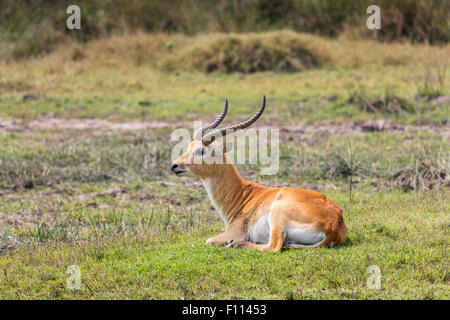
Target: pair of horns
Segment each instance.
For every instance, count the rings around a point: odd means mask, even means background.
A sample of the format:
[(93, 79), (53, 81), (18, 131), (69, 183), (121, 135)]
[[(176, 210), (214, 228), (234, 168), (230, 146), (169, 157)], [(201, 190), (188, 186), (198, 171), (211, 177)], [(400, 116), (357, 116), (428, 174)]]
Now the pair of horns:
[(266, 103), (266, 99), (263, 95), (263, 100), (261, 105), (259, 109), (256, 114), (247, 120), (238, 124), (211, 131), (207, 133), (206, 132), (213, 129), (217, 128), (223, 120), (228, 110), (228, 100), (226, 100), (224, 109), (217, 119), (204, 128), (198, 129), (194, 134), (194, 140), (202, 141), (203, 145), (207, 146), (212, 143), (216, 139), (214, 138), (220, 136), (225, 137), (229, 133), (244, 129), (251, 125), (261, 116), (264, 111)]

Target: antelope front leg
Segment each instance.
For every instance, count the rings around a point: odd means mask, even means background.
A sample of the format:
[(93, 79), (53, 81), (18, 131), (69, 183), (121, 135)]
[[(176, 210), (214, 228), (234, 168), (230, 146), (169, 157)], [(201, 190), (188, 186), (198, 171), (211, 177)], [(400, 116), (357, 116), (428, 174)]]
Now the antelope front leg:
[(212, 245), (223, 246), (228, 244), (232, 242), (233, 241), (238, 241), (243, 240), (244, 236), (244, 234), (241, 230), (232, 229), (224, 232), (214, 237), (208, 239), (206, 242), (207, 245)]

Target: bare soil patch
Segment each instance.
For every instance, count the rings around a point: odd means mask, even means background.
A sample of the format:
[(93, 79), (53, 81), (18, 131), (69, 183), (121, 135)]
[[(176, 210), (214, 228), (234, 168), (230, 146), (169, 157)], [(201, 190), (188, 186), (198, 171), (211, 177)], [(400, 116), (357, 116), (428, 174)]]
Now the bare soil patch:
[(0, 131), (42, 131), (55, 129), (62, 130), (106, 130), (104, 129), (112, 130), (127, 131), (142, 130), (164, 128), (168, 128), (173, 127), (173, 124), (166, 122), (142, 122), (138, 121), (122, 122), (115, 122), (99, 119), (61, 119), (42, 116), (37, 119), (26, 123), (19, 119), (7, 120), (0, 119)]
[[(193, 128), (193, 122), (181, 122), (176, 125), (171, 122), (126, 121), (124, 122), (117, 122), (101, 119), (64, 119), (42, 116), (30, 122), (25, 122), (20, 119), (0, 119), (0, 132), (14, 132), (35, 131), (58, 130), (85, 130), (102, 131), (106, 130), (119, 131), (136, 131), (153, 129), (176, 128), (185, 127), (191, 129)], [(446, 138), (450, 136), (450, 124), (406, 125), (398, 124), (386, 119), (381, 119), (377, 120), (364, 122), (348, 122), (339, 124), (305, 125), (307, 124), (286, 125), (281, 122), (273, 121), (261, 121), (252, 128), (278, 128), (282, 132), (298, 135), (325, 134), (357, 134), (365, 132), (378, 132), (382, 131), (397, 132), (413, 132), (422, 131), (439, 132)], [(213, 119), (203, 119), (203, 123), (207, 123)]]

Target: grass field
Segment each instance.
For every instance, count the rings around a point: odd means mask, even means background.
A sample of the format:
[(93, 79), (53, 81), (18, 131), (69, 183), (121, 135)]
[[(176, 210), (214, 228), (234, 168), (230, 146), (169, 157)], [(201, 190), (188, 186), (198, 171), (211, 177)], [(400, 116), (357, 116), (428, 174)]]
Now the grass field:
[[(150, 35), (142, 34), (97, 40), (83, 47), (73, 46), (63, 47), (44, 57), (0, 64), (0, 298), (23, 299), (85, 298), (90, 299), (231, 299), (449, 299), (450, 155), (450, 106), (447, 68), (449, 47), (401, 44), (386, 45), (364, 40), (333, 40), (312, 36), (281, 32), (306, 47), (322, 63), (299, 72), (266, 71), (262, 72), (206, 72), (193, 57), (201, 53), (207, 56), (215, 44), (213, 36)], [(342, 207), (351, 241), (342, 247), (310, 250), (285, 250), (277, 254), (205, 246), (205, 240), (223, 230), (223, 223), (213, 208), (200, 181), (170, 175), (171, 131), (179, 127), (191, 128), (195, 119), (211, 120), (228, 97), (231, 106), (225, 123), (245, 119), (257, 108), (264, 93), (268, 99), (267, 111), (256, 126), (280, 129), (280, 170), (274, 176), (261, 176), (258, 165), (239, 165), (238, 169), (245, 178), (269, 186), (294, 186), (313, 189), (325, 193)], [(81, 272), (81, 290), (69, 290), (66, 285), (70, 265), (79, 265)], [(369, 289), (367, 267), (377, 265), (381, 271), (381, 290)], [(248, 41), (260, 41), (250, 33)], [(349, 146), (354, 158), (350, 166)], [(349, 198), (350, 178), (352, 190), (351, 203)]]

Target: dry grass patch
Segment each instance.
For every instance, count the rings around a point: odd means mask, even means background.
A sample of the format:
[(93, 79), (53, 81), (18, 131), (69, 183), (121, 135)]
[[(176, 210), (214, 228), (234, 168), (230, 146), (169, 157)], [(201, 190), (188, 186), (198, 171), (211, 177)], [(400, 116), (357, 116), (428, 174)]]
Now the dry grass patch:
[(275, 32), (239, 34), (213, 34), (190, 36), (178, 34), (154, 34), (140, 33), (104, 38), (90, 42), (85, 47), (75, 42), (66, 43), (47, 56), (26, 61), (8, 62), (3, 69), (18, 72), (22, 69), (38, 69), (46, 73), (67, 73), (70, 69), (79, 72), (101, 68), (111, 69), (144, 66), (165, 70), (190, 70), (204, 72), (241, 72), (248, 73), (262, 71), (273, 71), (294, 72), (321, 66), (328, 69), (357, 68), (370, 66), (372, 68), (403, 65), (426, 69), (432, 66), (450, 64), (450, 45), (442, 46), (414, 45), (406, 43), (384, 44), (369, 40), (355, 40), (343, 37), (334, 39), (288, 31), (273, 31)]
[(434, 188), (438, 188), (442, 186), (446, 187), (450, 187), (450, 154), (442, 156), (432, 157), (417, 159), (414, 163), (409, 165), (394, 173), (391, 178), (391, 184), (396, 188), (407, 190), (430, 190)]

